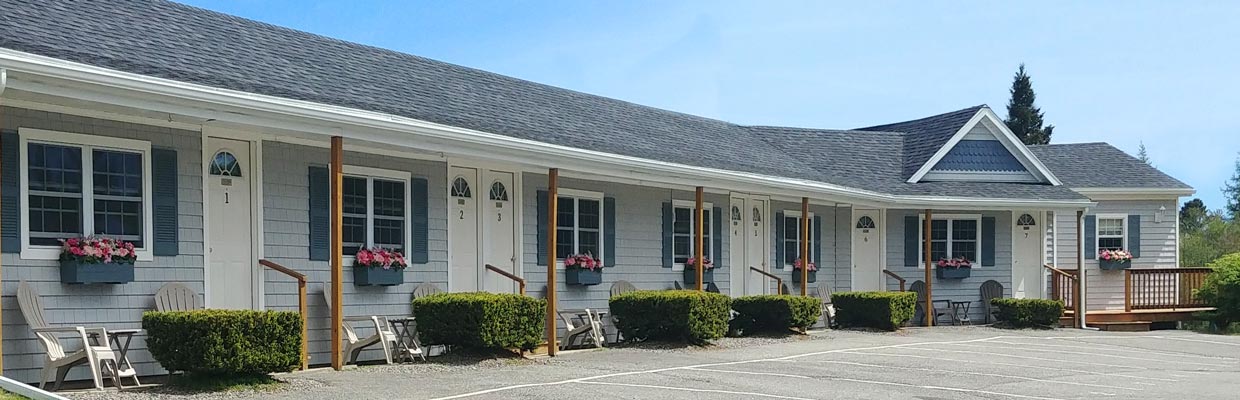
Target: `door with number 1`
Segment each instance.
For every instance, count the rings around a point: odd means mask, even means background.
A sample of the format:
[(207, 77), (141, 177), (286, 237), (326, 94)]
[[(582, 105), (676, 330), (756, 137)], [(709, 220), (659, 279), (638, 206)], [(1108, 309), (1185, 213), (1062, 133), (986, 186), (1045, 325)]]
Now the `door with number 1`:
[(507, 171), (454, 166), (450, 170), (449, 204), (451, 212), (449, 220), (450, 256), (449, 290), (456, 292), (465, 291), (516, 292), (517, 288), (514, 282), (497, 273), (486, 270), (484, 265), (490, 265), (519, 276), (516, 260), (516, 199), (515, 174)]

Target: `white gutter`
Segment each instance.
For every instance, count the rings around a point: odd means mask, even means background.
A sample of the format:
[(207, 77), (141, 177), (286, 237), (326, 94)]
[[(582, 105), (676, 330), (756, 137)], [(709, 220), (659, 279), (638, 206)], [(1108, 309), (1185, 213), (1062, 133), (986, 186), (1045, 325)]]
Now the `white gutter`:
[[(428, 138), (470, 145), (502, 148), (525, 153), (546, 167), (564, 167), (564, 159), (620, 171), (641, 171), (650, 173), (749, 184), (795, 192), (898, 205), (902, 207), (1006, 207), (1077, 208), (1095, 204), (1087, 200), (984, 199), (931, 196), (910, 196), (894, 195), (820, 182), (670, 163), (551, 144), (429, 122), (395, 115), (218, 88), (125, 72), (12, 50), (0, 48), (0, 66), (29, 74), (215, 105), (221, 105), (291, 117), (310, 119), (331, 125), (347, 125), (396, 133), (392, 134), (365, 135), (345, 128), (335, 133), (342, 136), (414, 148), (420, 147), (418, 141), (410, 133)], [(229, 113), (221, 112), (219, 116), (226, 118)]]
[(7, 87), (7, 69), (0, 68), (0, 95), (3, 95), (3, 93)]

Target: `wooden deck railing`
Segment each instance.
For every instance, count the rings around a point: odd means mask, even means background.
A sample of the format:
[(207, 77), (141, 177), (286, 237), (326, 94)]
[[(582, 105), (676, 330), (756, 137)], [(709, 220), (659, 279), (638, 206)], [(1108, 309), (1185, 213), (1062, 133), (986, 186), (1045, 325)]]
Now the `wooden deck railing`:
[(906, 280), (897, 274), (885, 269), (881, 271), (889, 277), (897, 280), (899, 285), (899, 289), (901, 292), (906, 291)]
[(1128, 269), (1124, 271), (1125, 277), (1125, 311), (1137, 310), (1191, 308), (1206, 307), (1206, 304), (1196, 299), (1193, 294), (1195, 290), (1200, 289), (1205, 277), (1212, 270), (1208, 268), (1159, 268), (1155, 269)]
[(781, 292), (777, 294), (784, 294), (783, 289), (782, 278), (755, 267), (750, 267), (751, 270), (772, 279), (776, 280), (776, 287), (779, 292)]
[(298, 282), (298, 308), (302, 323), (301, 342), (301, 370), (308, 370), (309, 355), (308, 350), (308, 335), (307, 318), (308, 310), (307, 301), (306, 276), (291, 269), (267, 260), (259, 260), (258, 263), (262, 266), (269, 268), (293, 278)]
[(1078, 271), (1072, 270), (1062, 270), (1050, 265), (1043, 265), (1051, 274), (1051, 299), (1062, 301), (1065, 305), (1065, 310), (1071, 310), (1079, 316), (1079, 310), (1078, 306), (1080, 301), (1076, 275)]
[(489, 271), (494, 272), (519, 284), (519, 295), (526, 295), (526, 280), (502, 269), (489, 264), (485, 264), (485, 269)]

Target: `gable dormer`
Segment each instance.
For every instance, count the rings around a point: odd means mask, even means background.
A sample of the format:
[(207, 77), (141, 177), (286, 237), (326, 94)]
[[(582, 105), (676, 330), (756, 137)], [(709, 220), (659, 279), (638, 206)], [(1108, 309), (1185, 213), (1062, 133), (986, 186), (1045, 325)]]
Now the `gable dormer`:
[(1029, 151), (988, 107), (983, 107), (966, 123), (924, 164), (909, 179), (909, 183), (941, 181), (963, 181), (1060, 184), (1051, 172)]

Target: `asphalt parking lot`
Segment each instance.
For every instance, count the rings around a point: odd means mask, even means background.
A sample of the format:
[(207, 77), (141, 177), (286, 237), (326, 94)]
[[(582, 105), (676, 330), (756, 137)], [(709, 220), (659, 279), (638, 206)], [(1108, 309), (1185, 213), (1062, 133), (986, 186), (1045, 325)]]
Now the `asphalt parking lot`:
[(1040, 331), (1011, 331), (980, 327), (944, 327), (892, 333), (833, 331), (797, 338), (770, 341), (736, 342), (712, 349), (653, 349), (631, 348), (577, 352), (538, 362), (437, 369), (427, 365), (364, 367), (345, 372), (315, 371), (291, 375), (297, 380), (313, 380), (314, 388), (256, 395), (260, 398), (495, 399), (827, 399), (1240, 399), (1240, 337), (1204, 335), (1181, 331), (1142, 333), (1113, 333), (1070, 330)]

